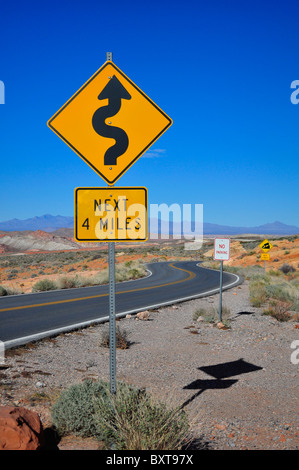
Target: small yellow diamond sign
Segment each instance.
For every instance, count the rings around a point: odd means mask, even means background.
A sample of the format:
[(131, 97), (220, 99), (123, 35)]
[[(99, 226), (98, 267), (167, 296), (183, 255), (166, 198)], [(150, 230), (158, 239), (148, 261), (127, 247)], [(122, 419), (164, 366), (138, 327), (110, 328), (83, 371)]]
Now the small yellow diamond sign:
[(75, 239), (80, 242), (95, 242), (130, 241), (134, 242), (139, 241), (146, 241), (148, 237), (148, 221), (147, 206), (148, 204), (147, 189), (143, 187), (117, 187), (105, 188), (90, 187), (88, 188), (76, 188), (75, 193)]
[(172, 120), (111, 61), (107, 61), (62, 107), (48, 122), (48, 126), (66, 143), (95, 171), (109, 184), (113, 185), (136, 161), (172, 124)]
[(273, 246), (266, 238), (259, 246), (265, 253), (269, 251)]

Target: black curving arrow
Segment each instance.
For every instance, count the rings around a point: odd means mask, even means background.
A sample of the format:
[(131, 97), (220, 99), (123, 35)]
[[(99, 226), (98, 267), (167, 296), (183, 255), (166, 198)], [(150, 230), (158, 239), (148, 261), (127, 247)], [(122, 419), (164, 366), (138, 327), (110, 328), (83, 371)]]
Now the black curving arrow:
[(121, 99), (131, 100), (131, 96), (119, 81), (115, 75), (109, 80), (109, 81), (98, 97), (99, 100), (108, 99), (108, 105), (100, 108), (94, 113), (92, 120), (92, 125), (95, 131), (102, 137), (115, 139), (116, 143), (106, 151), (104, 158), (104, 165), (117, 165), (117, 158), (126, 152), (129, 144), (129, 140), (125, 131), (120, 128), (108, 125), (104, 122), (107, 118), (116, 115), (119, 111), (121, 107)]

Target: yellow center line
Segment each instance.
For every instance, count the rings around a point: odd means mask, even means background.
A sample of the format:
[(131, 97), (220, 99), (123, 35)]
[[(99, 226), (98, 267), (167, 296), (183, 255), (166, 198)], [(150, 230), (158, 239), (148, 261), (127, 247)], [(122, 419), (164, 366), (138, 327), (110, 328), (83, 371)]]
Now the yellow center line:
[[(109, 293), (104, 294), (99, 294), (91, 296), (72, 299), (69, 299), (44, 303), (24, 306), (12, 307), (8, 308), (0, 309), (0, 312), (18, 310), (22, 309), (33, 308), (52, 305), (78, 301), (91, 299), (96, 298), (104, 297), (109, 295)], [(168, 286), (184, 282), (193, 278), (197, 275), (194, 273), (185, 269), (176, 267), (172, 264), (170, 264), (171, 267), (185, 272), (189, 274), (187, 278), (180, 280), (167, 283), (155, 286), (144, 287), (125, 291), (116, 292), (116, 295), (146, 290), (154, 289), (166, 286)]]

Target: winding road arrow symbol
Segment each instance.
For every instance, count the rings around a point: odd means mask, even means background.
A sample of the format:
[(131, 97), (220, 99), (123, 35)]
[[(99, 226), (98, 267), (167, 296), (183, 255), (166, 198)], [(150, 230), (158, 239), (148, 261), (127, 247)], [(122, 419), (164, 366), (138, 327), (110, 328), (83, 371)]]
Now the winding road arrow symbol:
[(120, 82), (114, 74), (97, 98), (100, 100), (108, 99), (108, 105), (100, 108), (94, 113), (92, 120), (92, 126), (96, 133), (103, 137), (115, 139), (115, 144), (106, 151), (104, 158), (104, 165), (117, 165), (117, 158), (125, 153), (129, 144), (129, 140), (125, 131), (120, 128), (106, 124), (105, 121), (108, 117), (113, 117), (118, 113), (121, 107), (122, 99), (130, 100), (131, 96)]

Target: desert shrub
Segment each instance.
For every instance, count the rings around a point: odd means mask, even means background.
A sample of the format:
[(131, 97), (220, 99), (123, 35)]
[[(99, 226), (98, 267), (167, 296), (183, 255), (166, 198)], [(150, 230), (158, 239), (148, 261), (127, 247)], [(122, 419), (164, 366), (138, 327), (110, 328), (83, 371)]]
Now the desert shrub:
[[(202, 317), (204, 322), (213, 323), (219, 321), (219, 309), (215, 307), (211, 307), (207, 308), (201, 307), (201, 308), (197, 310), (193, 313), (193, 318), (192, 316), (193, 321), (197, 321), (198, 317)], [(227, 321), (231, 315), (231, 311), (230, 310), (227, 306), (223, 305), (222, 306), (222, 317), (223, 321), (227, 322)]]
[(262, 274), (256, 274), (251, 277), (249, 287), (250, 301), (254, 307), (260, 307), (264, 304), (267, 299), (266, 289), (266, 285), (270, 284), (272, 278), (268, 275)]
[(0, 285), (0, 296), (5, 296), (7, 295), (7, 291), (4, 287)]
[(282, 283), (274, 284), (271, 286), (267, 287), (267, 293), (269, 296), (269, 298), (274, 298), (283, 302), (290, 302), (290, 309), (295, 311), (299, 311), (299, 297), (298, 280), (294, 279), (294, 283), (286, 281)]
[(54, 290), (58, 288), (56, 283), (53, 281), (48, 279), (44, 279), (35, 283), (32, 288), (32, 292), (47, 291)]
[(108, 382), (101, 381), (96, 382), (86, 381), (80, 384), (73, 385), (61, 395), (53, 406), (51, 412), (53, 425), (60, 436), (74, 434), (83, 437), (92, 437), (102, 440), (106, 449), (113, 448), (117, 450), (174, 450), (179, 449), (185, 439), (189, 437), (189, 425), (186, 413), (178, 408), (167, 408), (165, 404), (159, 403), (154, 403), (145, 391), (118, 381), (116, 394), (111, 395)]
[(138, 269), (134, 268), (132, 269), (130, 269), (128, 273), (129, 277), (132, 279), (137, 279), (139, 277), (140, 273)]
[[(244, 267), (234, 266), (229, 266), (224, 264), (223, 268), (224, 270), (225, 271), (233, 273), (238, 275), (241, 276), (246, 279), (250, 279), (255, 276), (264, 274), (264, 270), (260, 265)], [(219, 270), (219, 266), (218, 264), (218, 268)]]
[(278, 269), (281, 271), (285, 274), (287, 274), (291, 272), (295, 272), (297, 270), (294, 267), (286, 263), (285, 263)]
[(98, 401), (98, 409), (96, 413), (99, 418), (99, 422), (105, 435), (104, 443), (106, 448), (111, 448), (111, 443), (118, 450), (175, 450), (180, 449), (189, 436), (189, 425), (186, 413), (181, 408), (169, 408), (163, 403), (154, 402), (145, 391), (137, 389), (123, 383), (117, 390), (117, 394), (109, 396), (110, 406), (107, 407), (105, 400)]
[(23, 291), (16, 288), (6, 287), (0, 286), (0, 296), (19, 295), (23, 293)]
[(7, 280), (11, 280), (16, 278), (16, 274), (10, 274), (7, 276)]
[(291, 315), (289, 311), (291, 305), (289, 302), (285, 302), (278, 300), (273, 299), (269, 301), (269, 305), (268, 308), (264, 312), (265, 315), (269, 315), (281, 322), (289, 321), (291, 319)]
[(91, 258), (91, 260), (94, 260), (102, 258), (102, 255), (98, 253), (95, 253)]
[(80, 384), (74, 385), (62, 393), (57, 401), (53, 405), (51, 410), (52, 424), (60, 436), (71, 434), (83, 437), (96, 437), (100, 438), (104, 437), (99, 434), (99, 428), (97, 420), (95, 417), (95, 401), (101, 397), (103, 400), (107, 400), (108, 393), (106, 383), (102, 381), (94, 382), (87, 380)]
[[(128, 349), (130, 344), (128, 337), (129, 336), (127, 331), (122, 329), (120, 329), (117, 325), (115, 334), (116, 338), (116, 348), (123, 349)], [(101, 346), (109, 348), (110, 344), (110, 333), (108, 328), (106, 328), (102, 331), (100, 343)]]
[[(145, 276), (147, 272), (143, 264), (139, 260), (135, 261), (131, 260), (127, 265), (128, 262), (116, 264), (115, 269), (115, 276), (116, 282), (120, 282), (132, 279), (136, 279)], [(109, 279), (109, 272), (108, 267), (102, 270), (92, 278), (89, 280), (90, 284), (96, 285), (100, 284), (104, 284), (108, 283)]]
[(299, 296), (298, 281), (294, 279), (290, 281), (283, 281), (275, 276), (271, 276), (269, 274), (262, 276), (256, 276), (251, 279), (249, 287), (250, 293), (250, 300), (254, 307), (260, 307), (268, 301), (272, 300), (275, 301), (286, 302), (290, 304), (290, 310), (299, 311)]
[(282, 272), (278, 270), (271, 269), (268, 271), (268, 275), (270, 276), (279, 277), (283, 276), (283, 273)]
[(96, 285), (107, 284), (109, 280), (109, 273), (108, 268), (105, 268), (94, 276), (89, 280), (89, 284)]
[(59, 289), (66, 289), (75, 288), (79, 286), (79, 282), (78, 279), (79, 278), (73, 277), (64, 276), (59, 279), (57, 284)]
[(290, 292), (288, 283), (286, 282), (282, 282), (284, 283), (270, 284), (266, 286), (265, 287), (265, 292), (267, 297), (277, 299), (286, 302), (291, 302), (292, 300), (292, 296)]

